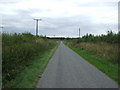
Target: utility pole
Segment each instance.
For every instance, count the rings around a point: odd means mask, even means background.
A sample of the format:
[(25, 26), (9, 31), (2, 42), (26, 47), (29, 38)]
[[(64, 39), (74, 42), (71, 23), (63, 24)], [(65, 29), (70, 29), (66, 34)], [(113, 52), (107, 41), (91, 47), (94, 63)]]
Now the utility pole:
[(36, 36), (38, 36), (38, 21), (41, 21), (43, 19), (33, 19), (36, 20)]
[(80, 37), (80, 27), (79, 29), (79, 39)]

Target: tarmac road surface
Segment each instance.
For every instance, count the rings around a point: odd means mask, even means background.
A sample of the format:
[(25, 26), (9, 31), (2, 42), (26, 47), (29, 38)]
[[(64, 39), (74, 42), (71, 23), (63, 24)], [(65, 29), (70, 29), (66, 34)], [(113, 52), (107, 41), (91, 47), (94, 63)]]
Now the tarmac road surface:
[(118, 88), (118, 84), (103, 73), (95, 67), (89, 63), (72, 50), (66, 46), (61, 42), (58, 48), (53, 56), (49, 62), (49, 63), (46, 68), (41, 78), (38, 83), (36, 88)]

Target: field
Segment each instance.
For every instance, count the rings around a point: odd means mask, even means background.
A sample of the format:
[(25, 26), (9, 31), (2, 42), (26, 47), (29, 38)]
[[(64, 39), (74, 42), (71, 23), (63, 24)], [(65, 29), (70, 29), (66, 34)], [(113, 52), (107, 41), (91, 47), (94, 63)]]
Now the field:
[[(30, 73), (25, 77), (32, 78), (34, 79), (32, 80), (31, 81), (31, 82), (35, 82), (34, 81), (37, 78), (35, 77), (31, 77), (30, 74), (34, 76), (39, 75), (41, 71), (43, 71), (49, 60), (53, 52), (53, 49), (56, 47), (57, 43), (56, 41), (49, 40), (45, 37), (41, 36), (35, 36), (29, 33), (24, 33), (20, 34), (12, 33), (14, 34), (3, 33), (2, 36), (2, 81), (3, 87), (17, 87), (23, 81), (25, 81), (27, 83), (30, 82), (30, 81), (31, 80), (26, 81), (23, 78), (23, 76), (27, 75), (25, 73)], [(30, 86), (33, 87), (35, 86), (35, 83), (33, 83), (33, 85), (29, 84), (31, 85), (26, 86), (27, 87), (30, 88)], [(24, 85), (26, 85), (27, 84), (23, 83), (23, 85), (21, 85), (20, 86), (21, 87), (26, 87)], [(37, 67), (39, 68), (37, 69), (43, 69), (41, 70), (36, 70)], [(29, 72), (29, 70), (31, 71), (33, 69), (32, 73)], [(37, 64), (37, 63), (39, 63), (38, 67)], [(45, 61), (40, 61), (43, 60)], [(35, 65), (36, 62), (36, 67)], [(23, 73), (24, 72), (24, 75)]]
[(118, 54), (119, 52), (120, 54), (120, 51), (118, 51), (118, 44), (111, 44), (103, 42), (97, 43), (87, 42), (83, 42), (76, 44), (75, 44), (71, 42), (68, 44), (70, 44), (81, 49), (81, 50), (85, 50), (91, 52), (89, 53), (94, 54), (101, 58), (103, 58), (108, 61), (109, 61), (114, 64), (118, 64), (118, 59), (119, 61)]

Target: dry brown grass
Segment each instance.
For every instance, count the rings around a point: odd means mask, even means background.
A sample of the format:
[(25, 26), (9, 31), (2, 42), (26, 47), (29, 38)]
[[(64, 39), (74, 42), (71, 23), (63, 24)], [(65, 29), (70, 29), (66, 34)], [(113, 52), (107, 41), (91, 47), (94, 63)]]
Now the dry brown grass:
[(73, 45), (80, 48), (88, 51), (93, 54), (95, 54), (100, 57), (113, 63), (117, 64), (118, 62), (118, 53), (120, 53), (120, 51), (118, 49), (118, 45), (116, 44), (109, 44), (104, 42), (98, 43), (84, 42), (83, 42), (76, 44), (72, 42), (69, 42), (69, 44)]

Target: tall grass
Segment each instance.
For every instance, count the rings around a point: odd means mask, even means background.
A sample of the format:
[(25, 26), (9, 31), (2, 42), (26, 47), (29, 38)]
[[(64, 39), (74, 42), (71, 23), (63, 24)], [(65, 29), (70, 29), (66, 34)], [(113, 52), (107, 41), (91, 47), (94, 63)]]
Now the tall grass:
[(38, 55), (43, 55), (43, 53), (52, 48), (53, 48), (53, 47), (56, 43), (56, 42), (48, 40), (47, 38), (43, 37), (39, 37), (39, 36), (37, 37), (29, 33), (18, 34), (14, 33), (14, 34), (3, 33), (2, 36), (2, 72), (3, 86), (9, 81), (10, 81), (16, 78), (17, 75), (23, 70), (31, 64), (28, 63), (32, 60), (34, 60), (34, 57)]
[(77, 43), (77, 44), (73, 42), (69, 42), (69, 44), (70, 44), (81, 49), (82, 49), (86, 50), (92, 54), (93, 54), (110, 62), (114, 64), (118, 64), (119, 59), (118, 56), (120, 55), (118, 55), (120, 52), (118, 49), (118, 44), (111, 44), (103, 42), (96, 43), (88, 42), (83, 42)]

